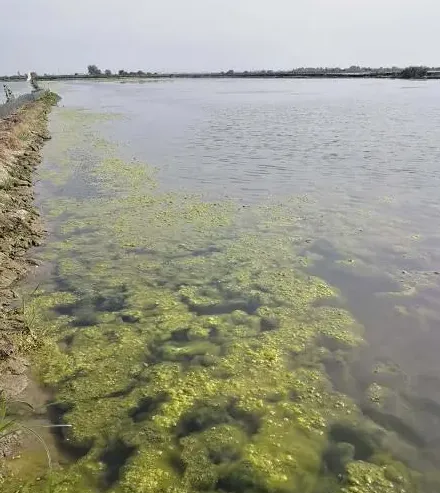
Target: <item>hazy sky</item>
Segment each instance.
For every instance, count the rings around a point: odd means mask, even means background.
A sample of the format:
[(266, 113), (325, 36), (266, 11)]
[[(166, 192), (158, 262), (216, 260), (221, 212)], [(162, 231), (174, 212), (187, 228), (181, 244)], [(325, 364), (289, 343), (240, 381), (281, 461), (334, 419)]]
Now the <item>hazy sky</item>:
[(348, 66), (354, 64), (373, 66), (422, 64), (440, 66), (440, 0), (0, 0), (0, 74), (30, 71), (63, 73), (84, 71), (88, 64), (96, 64), (101, 68), (155, 71), (174, 71), (282, 68), (286, 69), (298, 66)]

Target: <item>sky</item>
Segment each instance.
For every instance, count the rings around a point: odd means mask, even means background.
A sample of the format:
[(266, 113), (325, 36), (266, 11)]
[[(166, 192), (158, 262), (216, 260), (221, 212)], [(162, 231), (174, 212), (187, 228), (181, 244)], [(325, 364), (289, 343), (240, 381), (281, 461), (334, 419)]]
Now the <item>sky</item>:
[(282, 69), (305, 66), (396, 66), (419, 65), (440, 66), (440, 0), (0, 0), (0, 74), (34, 71), (38, 73), (67, 73), (84, 72), (89, 64), (95, 64), (104, 69), (144, 70), (153, 72)]

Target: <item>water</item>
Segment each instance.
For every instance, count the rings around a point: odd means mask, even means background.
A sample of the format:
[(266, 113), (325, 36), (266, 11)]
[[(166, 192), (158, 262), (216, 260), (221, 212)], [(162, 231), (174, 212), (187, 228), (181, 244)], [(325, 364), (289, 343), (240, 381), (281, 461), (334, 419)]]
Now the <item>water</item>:
[(35, 364), (43, 380), (54, 392), (53, 421), (73, 423), (73, 435), (57, 437), (67, 462), (54, 481), (66, 478), (67, 491), (175, 491), (347, 492), (359, 484), (366, 491), (438, 491), (439, 480), (434, 477), (440, 453), (440, 397), (439, 328), (440, 238), (436, 225), (438, 217), (440, 110), (437, 82), (367, 81), (284, 81), (196, 80), (137, 83), (57, 83), (52, 87), (64, 97), (51, 122), (53, 139), (47, 146), (38, 189), (39, 201), (52, 235), (40, 255), (53, 266), (53, 274), (45, 274), (33, 308), (52, 339), (58, 339)]
[[(127, 157), (134, 157), (159, 168), (159, 182), (168, 189), (182, 188), (202, 193), (211, 200), (230, 196), (246, 204), (262, 202), (270, 198), (281, 201), (290, 196), (303, 196), (302, 211), (308, 224), (301, 228), (315, 241), (327, 241), (331, 245), (323, 253), (327, 260), (331, 250), (341, 251), (341, 259), (359, 257), (371, 271), (392, 273), (398, 283), (414, 276), (438, 286), (434, 272), (440, 270), (440, 237), (434, 226), (439, 215), (438, 190), (440, 179), (436, 166), (440, 160), (440, 104), (437, 98), (438, 88), (436, 82), (366, 81), (185, 81), (141, 84), (73, 84), (62, 89), (65, 106), (78, 105), (92, 110), (122, 113), (126, 117), (107, 131), (111, 139), (124, 142)], [(357, 289), (361, 291), (357, 310), (365, 311), (363, 282), (346, 288), (346, 295)], [(343, 290), (348, 281), (334, 278), (327, 262), (317, 274), (325, 274)], [(402, 341), (412, 352), (415, 342), (411, 341)], [(363, 314), (364, 324), (375, 315)], [(430, 296), (424, 303), (432, 304), (434, 296)], [(428, 352), (434, 346), (423, 344)]]
[[(8, 82), (6, 83), (7, 85), (11, 90), (14, 96), (17, 97), (21, 95), (26, 94), (32, 91), (32, 88), (28, 82), (24, 81), (20, 81), (16, 82), (15, 81), (13, 82)], [(5, 102), (5, 97), (4, 93), (3, 84), (6, 82), (2, 82), (0, 85), (1, 89), (1, 93), (0, 102), (3, 103)]]

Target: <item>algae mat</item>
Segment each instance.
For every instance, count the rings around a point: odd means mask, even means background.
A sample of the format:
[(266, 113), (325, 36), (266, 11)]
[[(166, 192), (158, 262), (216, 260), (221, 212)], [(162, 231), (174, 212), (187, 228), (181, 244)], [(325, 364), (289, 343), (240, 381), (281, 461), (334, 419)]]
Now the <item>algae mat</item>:
[[(118, 146), (105, 140), (97, 129), (111, 117), (78, 110), (58, 109), (53, 119), (54, 138), (47, 149), (41, 207), (53, 234), (40, 254), (52, 267), (52, 274), (42, 279), (28, 309), (45, 345), (33, 359), (38, 380), (53, 393), (47, 409), (54, 424), (69, 424), (71, 428), (57, 428), (58, 445), (65, 457), (49, 471), (42, 471), (3, 478), (3, 491), (74, 493), (234, 492), (282, 493), (419, 492), (421, 477), (396, 459), (386, 431), (363, 417), (353, 400), (335, 391), (325, 368), (341, 365), (363, 346), (362, 328), (347, 311), (334, 306), (339, 293), (325, 282), (303, 271), (309, 260), (298, 253), (295, 240), (299, 220), (295, 214), (295, 199), (288, 206), (273, 204), (245, 207), (232, 201), (210, 202), (184, 191), (161, 193), (154, 169), (138, 161), (120, 159)], [(372, 405), (381, 406), (381, 388), (370, 388)]]

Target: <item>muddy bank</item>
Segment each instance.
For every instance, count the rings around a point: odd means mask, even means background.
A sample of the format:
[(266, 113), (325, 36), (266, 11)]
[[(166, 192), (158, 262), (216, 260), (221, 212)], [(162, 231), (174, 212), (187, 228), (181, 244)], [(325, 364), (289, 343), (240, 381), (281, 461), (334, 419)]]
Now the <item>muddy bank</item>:
[[(30, 322), (26, 317), (24, 301), (19, 299), (15, 289), (16, 285), (36, 263), (25, 254), (31, 246), (39, 245), (44, 234), (38, 213), (34, 206), (34, 192), (32, 187), (35, 169), (41, 161), (40, 151), (45, 141), (50, 138), (47, 129), (48, 115), (52, 106), (58, 99), (53, 93), (48, 93), (39, 100), (26, 105), (12, 115), (0, 121), (0, 391), (5, 400), (14, 400), (28, 385), (26, 352), (37, 344)], [(10, 454), (14, 444), (14, 437), (0, 441), (0, 457)]]

